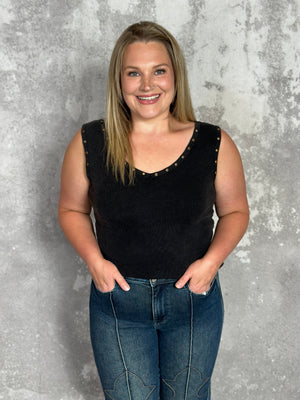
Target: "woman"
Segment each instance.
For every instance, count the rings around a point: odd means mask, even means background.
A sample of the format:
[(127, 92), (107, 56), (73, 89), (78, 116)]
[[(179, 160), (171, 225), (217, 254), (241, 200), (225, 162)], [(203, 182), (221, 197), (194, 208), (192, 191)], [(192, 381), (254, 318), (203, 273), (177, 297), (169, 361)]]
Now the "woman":
[[(188, 85), (184, 59), (176, 40), (163, 27), (151, 22), (141, 22), (128, 27), (119, 38), (114, 48), (109, 69), (106, 119), (87, 123), (77, 132), (66, 152), (62, 170), (59, 221), (67, 238), (86, 263), (92, 277), (90, 304), (90, 323), (92, 343), (96, 362), (106, 399), (122, 400), (167, 399), (211, 399), (210, 381), (218, 350), (223, 322), (223, 306), (218, 274), (218, 269), (243, 236), (248, 223), (248, 209), (242, 163), (237, 149), (228, 135), (215, 126), (195, 121)], [(214, 204), (219, 218), (214, 235), (212, 218)], [(92, 207), (96, 221), (96, 238), (90, 216)]]

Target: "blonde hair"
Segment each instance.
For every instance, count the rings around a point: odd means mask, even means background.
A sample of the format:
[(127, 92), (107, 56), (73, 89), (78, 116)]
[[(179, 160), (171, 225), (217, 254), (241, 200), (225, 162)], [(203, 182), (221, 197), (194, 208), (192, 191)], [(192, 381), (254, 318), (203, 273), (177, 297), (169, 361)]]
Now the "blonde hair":
[(123, 98), (121, 86), (121, 76), (123, 56), (127, 46), (135, 42), (148, 42), (153, 41), (163, 43), (171, 60), (174, 72), (175, 82), (175, 94), (174, 99), (170, 107), (170, 111), (174, 118), (181, 122), (186, 122), (195, 120), (191, 99), (184, 56), (175, 38), (163, 27), (153, 22), (143, 21), (129, 26), (121, 35), (117, 41), (113, 50), (110, 62), (109, 69), (107, 87), (106, 116), (106, 131), (107, 167), (112, 169), (114, 176), (118, 181), (119, 177), (124, 185), (125, 183), (126, 158), (129, 165), (129, 183), (133, 183), (134, 179), (134, 169), (131, 148), (129, 140), (129, 135), (132, 125), (130, 111)]

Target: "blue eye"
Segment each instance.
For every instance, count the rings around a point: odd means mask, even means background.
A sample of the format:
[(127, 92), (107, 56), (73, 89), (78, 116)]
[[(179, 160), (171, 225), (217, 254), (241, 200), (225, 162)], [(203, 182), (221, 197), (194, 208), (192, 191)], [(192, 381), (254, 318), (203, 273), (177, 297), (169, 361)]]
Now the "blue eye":
[(156, 71), (155, 72), (156, 75), (161, 75), (165, 73), (167, 71), (163, 69), (160, 69)]
[(139, 76), (139, 73), (135, 71), (130, 71), (128, 74), (128, 76), (135, 77)]

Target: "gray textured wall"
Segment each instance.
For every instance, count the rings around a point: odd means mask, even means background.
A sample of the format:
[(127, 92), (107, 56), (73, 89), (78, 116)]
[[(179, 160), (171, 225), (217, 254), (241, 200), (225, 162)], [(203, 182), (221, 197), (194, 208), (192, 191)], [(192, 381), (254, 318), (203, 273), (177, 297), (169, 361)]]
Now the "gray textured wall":
[(0, 46), (1, 100), (1, 191), (0, 346), (0, 399), (27, 400), (88, 400), (103, 399), (91, 352), (88, 328), (88, 300), (90, 280), (85, 267), (62, 235), (56, 219), (60, 168), (66, 145), (83, 122), (103, 116), (105, 100), (105, 86), (109, 57), (116, 38), (127, 25), (142, 19), (154, 20), (166, 26), (178, 39), (186, 55), (194, 106), (199, 119), (220, 125), (232, 135), (241, 151), (245, 166), (252, 217), (248, 233), (221, 271), (226, 311), (223, 339), (214, 375), (213, 400), (295, 400), (300, 398), (299, 377), (299, 332), (300, 326), (299, 277), (299, 59), (299, 0), (153, 0), (149, 2), (141, 0), (1, 0), (0, 10), (1, 32)]

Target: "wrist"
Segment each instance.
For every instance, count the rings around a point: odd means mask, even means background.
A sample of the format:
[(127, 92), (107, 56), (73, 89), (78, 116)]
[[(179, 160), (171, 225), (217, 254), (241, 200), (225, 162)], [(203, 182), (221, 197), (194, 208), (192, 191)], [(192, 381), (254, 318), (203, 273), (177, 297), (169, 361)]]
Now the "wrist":
[(215, 273), (217, 273), (219, 269), (223, 263), (223, 261), (217, 259), (211, 258), (205, 255), (204, 257), (199, 260), (200, 261), (201, 259), (201, 264), (203, 265), (210, 270)]
[(89, 261), (87, 264), (89, 271), (93, 271), (103, 269), (106, 261), (103, 256), (100, 257), (96, 257), (90, 260)]

